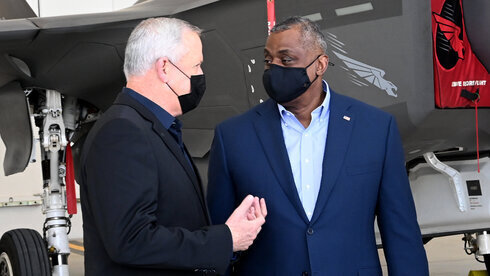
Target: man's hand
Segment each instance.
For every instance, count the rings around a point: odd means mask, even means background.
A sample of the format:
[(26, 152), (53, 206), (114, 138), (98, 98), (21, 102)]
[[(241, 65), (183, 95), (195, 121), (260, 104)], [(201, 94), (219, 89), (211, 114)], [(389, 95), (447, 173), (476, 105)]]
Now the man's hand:
[(248, 248), (253, 242), (260, 231), (262, 226), (265, 222), (265, 218), (267, 215), (267, 210), (264, 198), (260, 199), (249, 194), (229, 217), (225, 224), (229, 227), (232, 235), (233, 245), (233, 252), (247, 250)]

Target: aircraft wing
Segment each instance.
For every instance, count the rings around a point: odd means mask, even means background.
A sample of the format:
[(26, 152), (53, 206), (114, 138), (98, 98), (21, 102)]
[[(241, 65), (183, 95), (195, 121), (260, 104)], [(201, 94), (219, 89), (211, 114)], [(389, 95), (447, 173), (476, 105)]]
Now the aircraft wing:
[[(203, 0), (199, 1), (185, 0), (149, 0), (122, 10), (113, 12), (82, 15), (75, 15), (44, 18), (32, 18), (0, 21), (0, 52), (3, 56), (0, 61), (0, 87), (14, 80), (20, 81), (23, 87), (40, 87), (58, 90), (64, 94), (74, 95), (87, 101), (102, 109), (106, 108), (111, 102), (114, 97), (100, 98), (97, 87), (106, 91), (119, 86), (123, 82), (122, 67), (125, 43), (133, 27), (142, 19), (150, 17), (167, 16), (211, 3), (217, 0)], [(21, 68), (29, 68), (30, 75)], [(15, 57), (17, 62), (12, 62), (9, 57)]]
[[(0, 110), (0, 134), (7, 148), (7, 155), (4, 160), (4, 169), (6, 175), (23, 171), (27, 165), (31, 154), (32, 140), (30, 120), (28, 114), (21, 116), (12, 116), (20, 111), (27, 112), (26, 103), (18, 99), (25, 98), (24, 88), (39, 88), (56, 90), (65, 95), (76, 97), (89, 103), (101, 110), (105, 110), (111, 103), (124, 84), (123, 66), (124, 48), (131, 31), (140, 20), (151, 17), (168, 16), (212, 3), (218, 0), (148, 0), (122, 10), (113, 12), (40, 18), (28, 18), (5, 20), (0, 21), (0, 102), (12, 104), (4, 104)], [(27, 5), (24, 1), (15, 0), (20, 4)], [(7, 0), (2, 0), (0, 6), (7, 2)]]
[(103, 24), (117, 23), (134, 20), (140, 20), (146, 18), (153, 17), (168, 16), (189, 10), (215, 2), (219, 0), (148, 0), (139, 2), (132, 6), (118, 11), (102, 13), (87, 14), (62, 16), (42, 18), (34, 18), (28, 19), (33, 22), (41, 29), (76, 28), (94, 26)]

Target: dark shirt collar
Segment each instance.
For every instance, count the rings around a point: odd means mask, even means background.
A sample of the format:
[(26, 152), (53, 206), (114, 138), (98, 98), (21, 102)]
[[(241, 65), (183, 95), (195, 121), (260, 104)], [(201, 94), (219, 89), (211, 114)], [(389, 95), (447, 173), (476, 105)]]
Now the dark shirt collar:
[(129, 95), (140, 103), (153, 113), (168, 131), (172, 125), (176, 124), (180, 130), (181, 125), (180, 121), (174, 117), (169, 113), (161, 107), (149, 99), (137, 92), (129, 88), (124, 87), (122, 92)]
[(149, 99), (137, 92), (129, 88), (124, 87), (121, 93), (126, 93), (140, 103), (154, 114), (165, 128), (166, 128), (177, 143), (182, 151), (186, 159), (192, 167), (192, 162), (185, 149), (182, 136), (182, 123), (178, 119), (174, 117), (161, 107)]

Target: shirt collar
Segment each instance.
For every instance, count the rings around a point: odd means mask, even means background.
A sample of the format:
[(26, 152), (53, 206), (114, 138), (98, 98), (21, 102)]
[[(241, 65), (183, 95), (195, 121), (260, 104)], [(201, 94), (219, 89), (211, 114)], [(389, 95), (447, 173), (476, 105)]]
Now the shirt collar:
[(175, 123), (177, 126), (181, 126), (180, 121), (174, 117), (169, 113), (161, 107), (152, 101), (141, 94), (129, 88), (124, 87), (122, 92), (129, 95), (152, 112), (158, 119), (167, 130)]
[[(312, 113), (319, 111), (320, 113), (319, 117), (323, 117), (327, 115), (329, 110), (330, 98), (330, 92), (328, 83), (324, 80), (322, 80), (322, 84), (323, 90), (326, 94), (324, 100), (320, 106), (315, 109)], [(285, 120), (285, 115), (290, 112), (284, 108), (285, 107), (278, 103), (278, 107), (280, 114), (282, 120)]]

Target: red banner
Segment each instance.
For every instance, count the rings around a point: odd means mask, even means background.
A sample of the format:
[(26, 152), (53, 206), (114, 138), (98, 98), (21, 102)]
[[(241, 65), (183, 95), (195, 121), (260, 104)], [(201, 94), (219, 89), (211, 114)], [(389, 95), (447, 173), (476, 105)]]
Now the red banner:
[(273, 28), (276, 22), (275, 13), (275, 4), (274, 0), (266, 0), (267, 2), (267, 7), (268, 25), (268, 33), (269, 35), (272, 28)]
[(490, 107), (490, 75), (486, 70), (472, 50), (466, 34), (466, 30), (464, 22), (461, 0), (431, 0), (432, 18), (433, 52), (434, 72), (435, 102), (437, 107), (442, 108), (451, 108), (474, 107), (475, 103), (471, 99), (479, 96), (478, 107)]
[(73, 160), (72, 152), (70, 144), (68, 143), (66, 147), (66, 176), (65, 180), (66, 186), (67, 208), (67, 210), (68, 214), (72, 215), (73, 214), (77, 214), (77, 205), (75, 185), (75, 178)]

